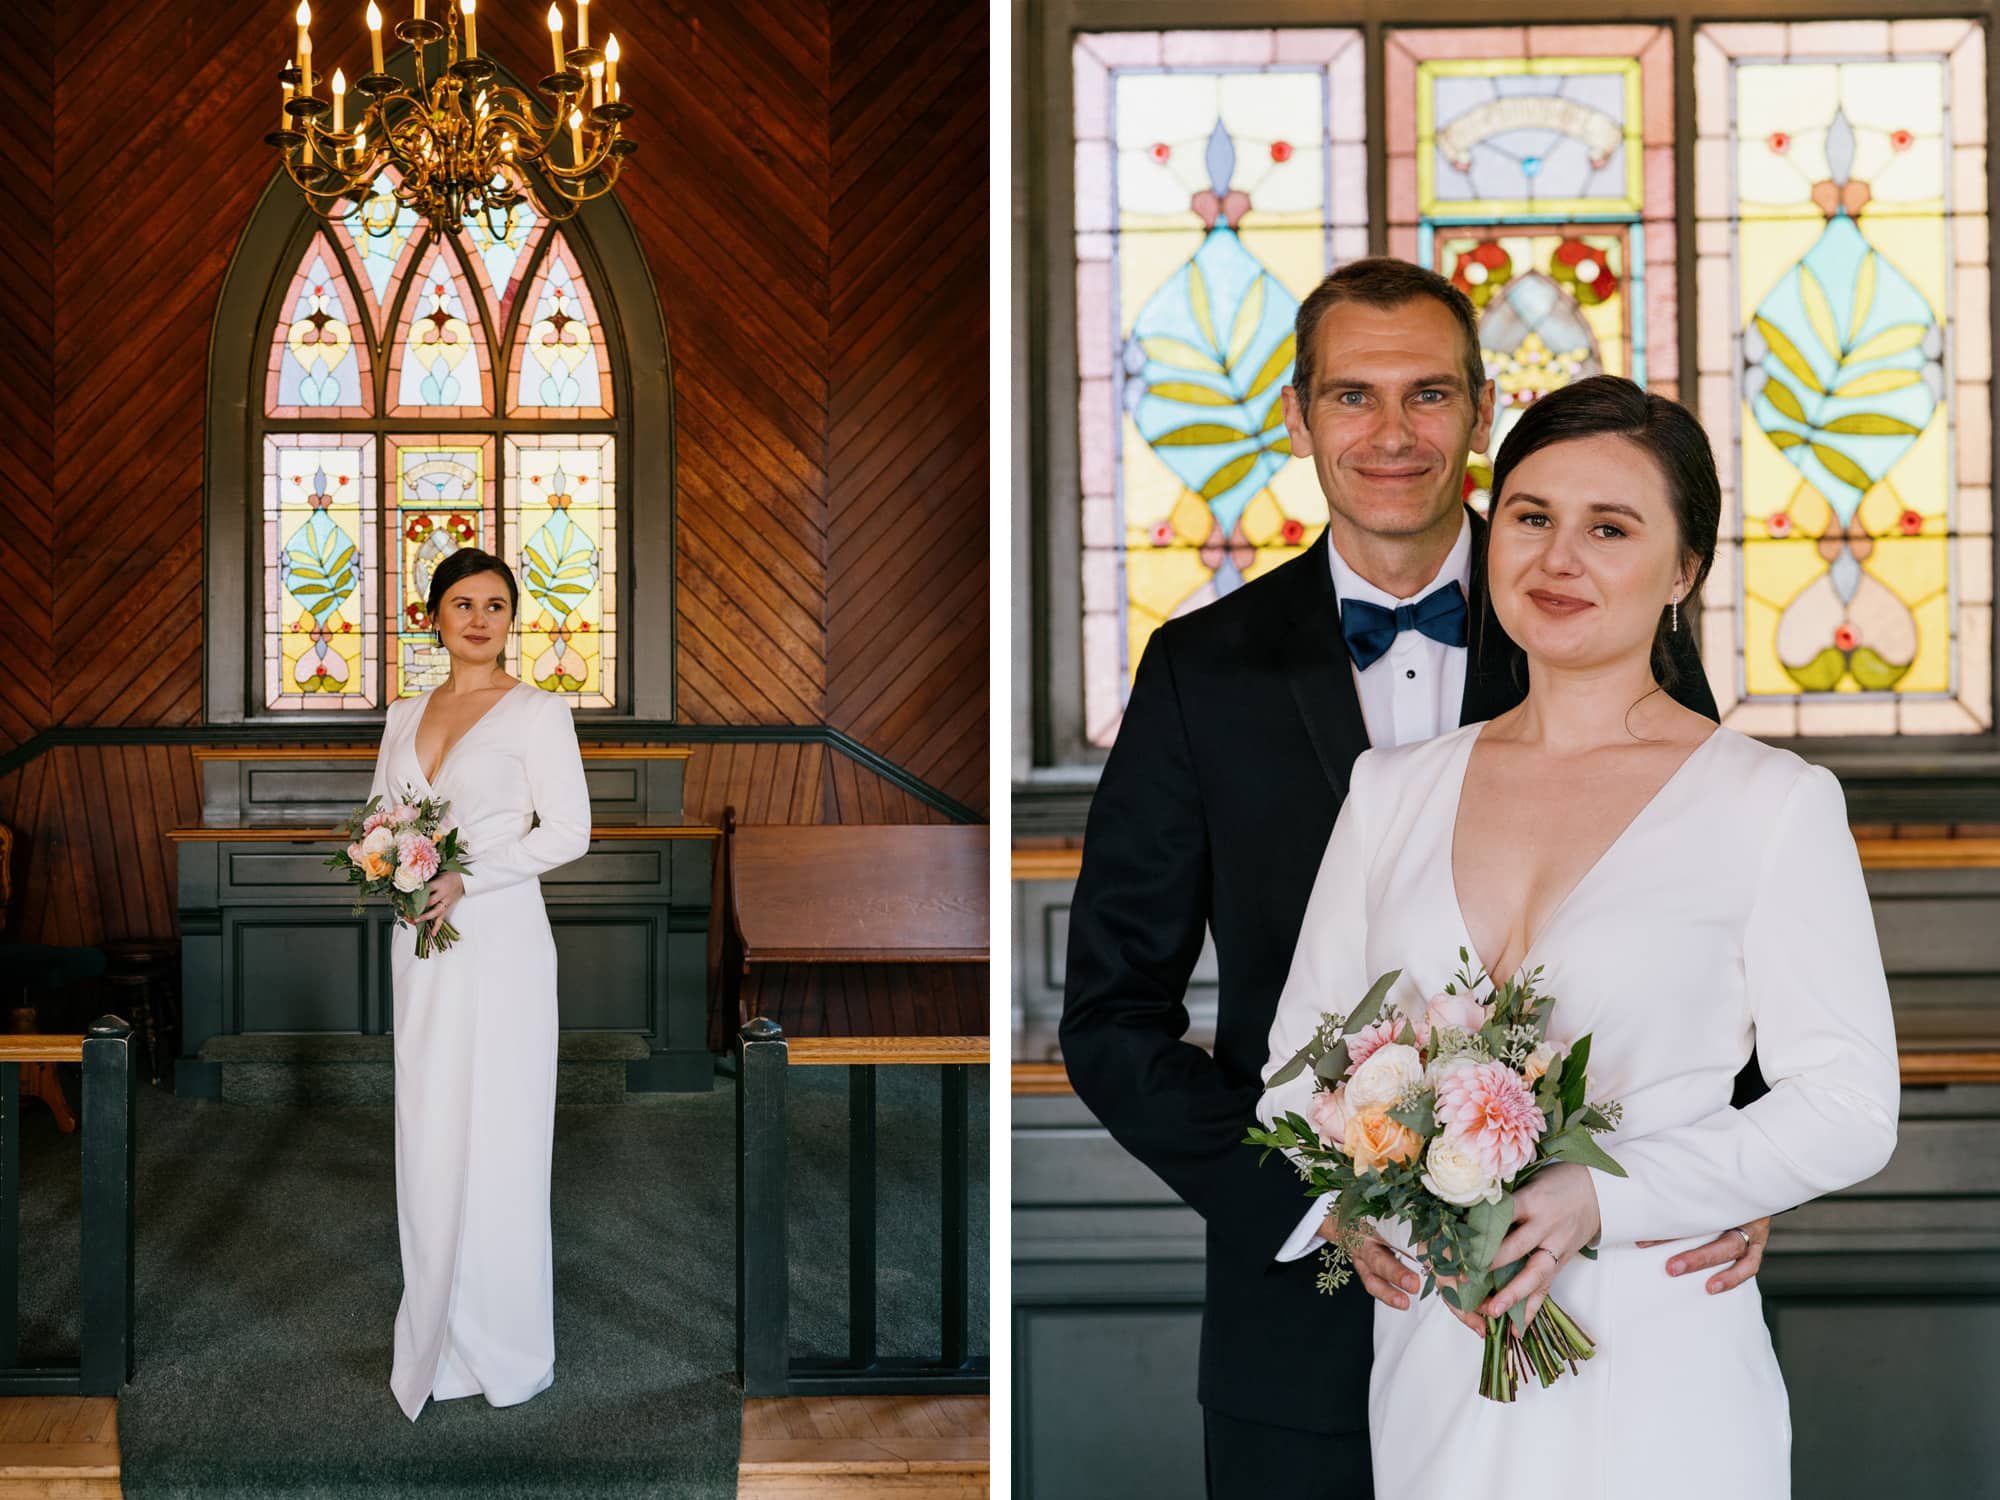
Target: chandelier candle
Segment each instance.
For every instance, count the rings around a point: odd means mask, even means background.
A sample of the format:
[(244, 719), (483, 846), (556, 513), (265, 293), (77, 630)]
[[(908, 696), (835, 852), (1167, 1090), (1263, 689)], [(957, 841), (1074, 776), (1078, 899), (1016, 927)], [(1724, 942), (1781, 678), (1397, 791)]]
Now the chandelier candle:
[[(413, 17), (393, 26), (396, 38), (409, 46), (414, 82), (386, 71), (382, 6), (367, 0), (371, 70), (353, 83), (360, 114), (348, 121), (345, 71), (333, 68), (332, 102), (313, 97), (311, 8), (301, 0), (294, 14), (297, 28), (295, 58), (281, 73), (281, 127), (265, 139), (280, 150), (288, 174), (323, 219), (352, 219), (383, 189), (374, 186), (384, 167), (396, 168), (395, 200), (425, 218), (435, 234), (453, 234), (470, 219), (482, 219), (492, 235), (504, 238), (514, 205), (530, 202), (550, 220), (570, 220), (582, 203), (609, 193), (634, 145), (622, 132), (633, 111), (618, 88), (616, 38), (604, 52), (587, 45), (587, 9), (578, 6), (579, 46), (565, 50), (562, 11), (552, 3), (547, 10), (553, 71), (531, 89), (502, 84), (495, 64), (479, 56), (475, 0), (449, 0), (437, 22), (426, 18), (423, 4), (413, 0)], [(557, 145), (567, 126), (571, 151), (565, 163)]]
[(589, 0), (578, 0), (577, 16), (578, 20), (578, 49), (589, 47)]

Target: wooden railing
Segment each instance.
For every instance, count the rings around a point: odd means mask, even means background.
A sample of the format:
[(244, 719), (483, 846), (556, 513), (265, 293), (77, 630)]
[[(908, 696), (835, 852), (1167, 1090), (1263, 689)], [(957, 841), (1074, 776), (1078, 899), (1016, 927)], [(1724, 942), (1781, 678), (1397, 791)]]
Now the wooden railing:
[[(989, 1046), (983, 1037), (785, 1038), (777, 1024), (761, 1017), (744, 1024), (738, 1033), (737, 1366), (746, 1396), (986, 1394), (989, 1360), (967, 1351), (970, 1298), (970, 1068), (987, 1066)], [(941, 1350), (937, 1359), (885, 1359), (877, 1354), (876, 1069), (921, 1064), (940, 1069), (941, 1285)], [(849, 1348), (845, 1359), (795, 1358), (790, 1354), (786, 1200), (787, 1140), (785, 1079), (790, 1066), (849, 1067)]]
[[(0, 1395), (114, 1395), (133, 1375), (134, 1245), (133, 1184), (135, 1073), (131, 1064), (131, 1026), (117, 1017), (103, 1017), (83, 1035), (0, 1035)], [(81, 1351), (77, 1364), (24, 1367), (19, 1364), (18, 1312), (20, 1248), (19, 1073), (22, 1063), (81, 1062), (83, 1071), (81, 1229)]]

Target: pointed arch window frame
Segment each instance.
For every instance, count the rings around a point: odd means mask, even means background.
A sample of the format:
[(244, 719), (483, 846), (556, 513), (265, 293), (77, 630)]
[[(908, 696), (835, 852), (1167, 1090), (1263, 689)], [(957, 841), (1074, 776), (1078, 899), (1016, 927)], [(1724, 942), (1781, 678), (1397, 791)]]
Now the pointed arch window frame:
[[(661, 300), (630, 217), (615, 193), (588, 203), (570, 220), (542, 225), (522, 253), (517, 293), (505, 309), (491, 303), (481, 275), (453, 257), (462, 293), (480, 299), (480, 322), (505, 318), (497, 336), (486, 327), (492, 410), (454, 418), (396, 414), (391, 359), (419, 269), (437, 238), (422, 223), (393, 287), (385, 352), (366, 373), (378, 393), (369, 417), (296, 418), (265, 416), (275, 336), (315, 235), (322, 234), (341, 263), (343, 307), (357, 333), (374, 319), (361, 267), (280, 170), (274, 172), (236, 243), (220, 293), (208, 345), (204, 469), (204, 592), (203, 719), (209, 724), (357, 725), (385, 716), (392, 659), (384, 654), (378, 707), (325, 711), (265, 706), (264, 439), (272, 431), (486, 438), (497, 456), (508, 437), (590, 431), (614, 436), (620, 492), (615, 523), (617, 614), (621, 636), (613, 663), (614, 707), (577, 707), (578, 715), (610, 721), (663, 721), (675, 718), (674, 409), (670, 354)], [(515, 341), (525, 336), (534, 309), (526, 304), (559, 230), (586, 280), (599, 331), (599, 376), (612, 396), (608, 417), (532, 417), (509, 415)], [(407, 49), (389, 60), (389, 71), (407, 79), (413, 74)], [(489, 476), (496, 515), (505, 508), (498, 469)], [(378, 435), (375, 470), (385, 486), (384, 444)]]

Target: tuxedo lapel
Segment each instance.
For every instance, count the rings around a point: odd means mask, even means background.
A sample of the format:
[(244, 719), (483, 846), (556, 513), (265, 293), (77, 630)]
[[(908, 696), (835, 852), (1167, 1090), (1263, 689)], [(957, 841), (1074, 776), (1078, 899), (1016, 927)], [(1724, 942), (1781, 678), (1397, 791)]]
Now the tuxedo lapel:
[(1333, 584), (1328, 553), (1330, 541), (1324, 529), (1315, 544), (1284, 570), (1288, 587), (1278, 618), (1275, 652), (1323, 770), (1336, 796), (1344, 799), (1353, 762), (1370, 744), (1340, 626), (1338, 601)]
[(1470, 578), (1468, 652), (1459, 723), (1463, 725), (1488, 720), (1518, 705), (1525, 694), (1526, 664), (1519, 647), (1507, 635), (1491, 610), (1482, 558), (1486, 521), (1475, 513), (1471, 513), (1474, 532), (1474, 560)]

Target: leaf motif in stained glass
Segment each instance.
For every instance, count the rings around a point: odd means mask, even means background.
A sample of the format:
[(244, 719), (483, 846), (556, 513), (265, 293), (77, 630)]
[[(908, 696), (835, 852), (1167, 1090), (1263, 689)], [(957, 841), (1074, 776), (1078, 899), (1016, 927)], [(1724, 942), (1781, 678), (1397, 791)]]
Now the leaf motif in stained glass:
[(616, 654), (614, 448), (609, 437), (541, 435), (508, 439), (504, 547), (520, 576), (523, 593), (521, 631), (509, 664), (525, 679), (546, 691), (563, 693), (579, 706), (611, 706), (615, 697), (612, 673)]

